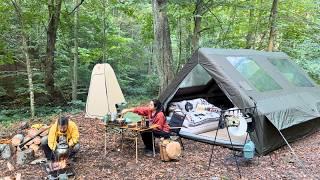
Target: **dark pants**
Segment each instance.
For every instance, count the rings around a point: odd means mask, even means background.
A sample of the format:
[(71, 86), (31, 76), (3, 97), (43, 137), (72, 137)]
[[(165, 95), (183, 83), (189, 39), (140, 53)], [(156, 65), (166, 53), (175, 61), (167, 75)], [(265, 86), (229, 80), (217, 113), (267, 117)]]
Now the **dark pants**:
[[(153, 150), (152, 139), (152, 132), (142, 132), (141, 135), (143, 141), (146, 149), (151, 150)], [(154, 130), (153, 132), (154, 136), (155, 137), (160, 138), (162, 137), (166, 139), (170, 138), (170, 134), (168, 133), (167, 132)]]
[[(55, 152), (51, 150), (49, 146), (48, 145), (48, 138), (49, 137), (45, 136), (41, 139), (41, 147), (43, 150), (47, 159), (50, 160), (56, 160)], [(69, 148), (69, 153), (70, 151), (69, 157), (73, 157), (80, 149), (80, 146), (78, 142), (77, 144), (72, 147)]]

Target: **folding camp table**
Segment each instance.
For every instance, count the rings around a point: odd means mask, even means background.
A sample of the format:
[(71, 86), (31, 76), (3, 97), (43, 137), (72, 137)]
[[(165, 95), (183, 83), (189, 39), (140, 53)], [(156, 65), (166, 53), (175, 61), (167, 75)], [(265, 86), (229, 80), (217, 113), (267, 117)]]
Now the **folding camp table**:
[[(255, 122), (253, 117), (255, 113), (256, 109), (256, 106), (252, 107), (242, 108), (237, 108), (229, 110), (221, 110), (220, 115), (219, 121), (218, 128), (215, 135), (214, 141), (213, 141), (211, 154), (210, 156), (208, 169), (210, 168), (214, 147), (216, 144), (216, 140), (218, 133), (219, 129), (221, 129), (226, 128), (231, 147), (229, 148), (231, 149), (236, 162), (237, 168), (240, 177), (241, 179), (241, 174), (239, 166), (235, 152), (236, 149), (233, 144), (232, 141), (229, 130), (229, 128), (226, 124), (226, 115), (224, 114), (228, 113), (229, 114), (242, 113), (242, 114), (246, 120), (248, 127), (246, 131), (246, 137), (242, 147), (243, 147), (247, 140), (249, 133), (254, 131)], [(250, 119), (250, 122), (247, 120)]]
[[(141, 132), (151, 132), (152, 134), (153, 153), (153, 157), (155, 157), (155, 146), (153, 132), (152, 130), (157, 128), (159, 126), (155, 124), (150, 125), (150, 127), (130, 127), (127, 125), (122, 125), (115, 123), (109, 123), (105, 124), (102, 124), (106, 126), (106, 134), (108, 130), (113, 132), (114, 133), (121, 135), (121, 144), (117, 147), (120, 148), (120, 146), (122, 151), (124, 138), (130, 139), (131, 138), (124, 137), (124, 131), (126, 131), (128, 130), (133, 132), (133, 138), (135, 141), (135, 147), (136, 153), (135, 151), (136, 157), (136, 164), (138, 161), (138, 137), (139, 137)], [(105, 155), (107, 154), (106, 151), (106, 147), (107, 141), (105, 137), (105, 148), (104, 146), (105, 151)]]
[(152, 134), (152, 139), (153, 153), (153, 157), (155, 157), (155, 147), (153, 131), (151, 131), (155, 129), (160, 126), (153, 124), (149, 127), (128, 127), (127, 125), (125, 126), (119, 127), (122, 129), (121, 138), (121, 147), (123, 144), (123, 139), (125, 138), (124, 135), (123, 131), (125, 130), (129, 130), (133, 132), (133, 137), (135, 141), (135, 146), (136, 164), (138, 161), (138, 138), (142, 132), (151, 132)]

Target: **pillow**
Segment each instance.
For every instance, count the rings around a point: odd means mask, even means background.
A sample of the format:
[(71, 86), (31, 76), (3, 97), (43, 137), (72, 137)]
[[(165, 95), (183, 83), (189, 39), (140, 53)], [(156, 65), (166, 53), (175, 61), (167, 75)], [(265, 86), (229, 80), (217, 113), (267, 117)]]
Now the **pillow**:
[(187, 114), (187, 118), (189, 121), (189, 126), (196, 126), (210, 122), (217, 121), (219, 120), (220, 116), (220, 114), (219, 113), (211, 112), (195, 113), (197, 112), (190, 112), (188, 113)]

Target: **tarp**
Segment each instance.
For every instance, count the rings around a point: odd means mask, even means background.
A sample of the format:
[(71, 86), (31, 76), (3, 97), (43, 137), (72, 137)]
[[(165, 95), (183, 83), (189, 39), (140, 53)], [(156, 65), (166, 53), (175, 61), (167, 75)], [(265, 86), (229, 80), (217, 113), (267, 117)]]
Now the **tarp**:
[[(257, 104), (257, 110), (255, 131), (249, 135), (256, 145), (258, 153), (265, 154), (279, 147), (284, 143), (277, 130), (281, 130), (287, 139), (291, 141), (313, 132), (319, 127), (320, 113), (320, 87), (312, 81), (307, 74), (291, 61), (289, 57), (284, 53), (280, 52), (265, 52), (253, 50), (246, 50), (242, 49), (238, 50), (224, 49), (200, 48), (192, 57), (171, 82), (164, 92), (160, 95), (160, 99), (166, 107), (167, 105), (178, 98), (204, 97), (208, 94), (212, 94), (214, 88), (208, 87), (213, 85), (219, 88), (232, 103), (235, 106), (240, 108), (251, 107)], [(199, 88), (201, 86), (193, 86), (180, 88), (193, 69), (199, 65), (205, 69), (215, 82), (214, 84), (208, 83)], [(190, 92), (194, 93), (191, 96)]]
[(93, 69), (92, 72), (89, 90), (88, 93), (86, 105), (86, 117), (93, 118), (97, 118), (101, 119), (108, 113), (116, 113), (116, 109), (115, 104), (125, 102), (125, 100), (122, 92), (113, 69), (109, 64), (106, 63), (102, 64), (96, 64)]

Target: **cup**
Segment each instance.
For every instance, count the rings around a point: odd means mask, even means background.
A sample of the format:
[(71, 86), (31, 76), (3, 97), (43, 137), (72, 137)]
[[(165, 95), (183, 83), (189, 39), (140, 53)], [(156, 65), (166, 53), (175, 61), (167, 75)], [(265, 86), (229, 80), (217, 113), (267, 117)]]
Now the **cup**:
[(111, 121), (115, 121), (117, 117), (117, 113), (112, 112), (110, 116), (111, 116)]

